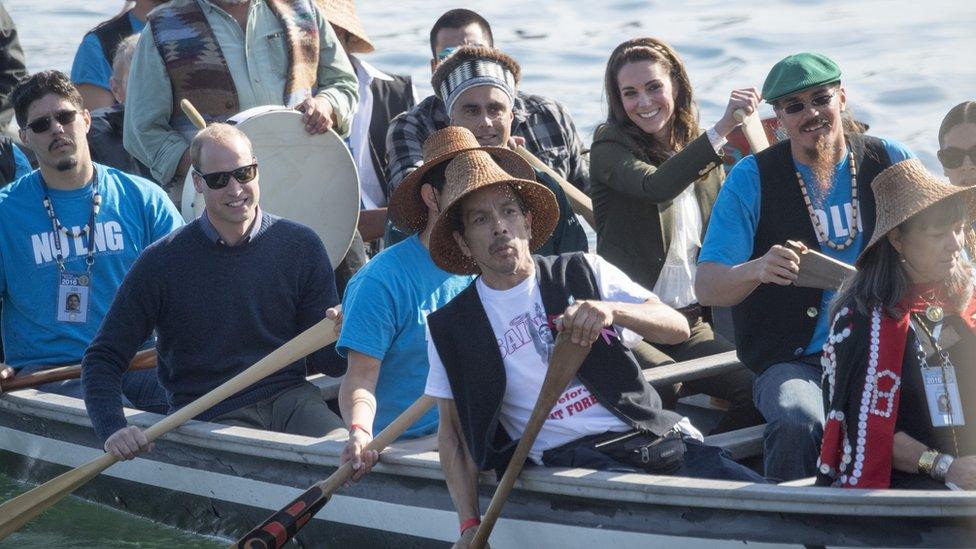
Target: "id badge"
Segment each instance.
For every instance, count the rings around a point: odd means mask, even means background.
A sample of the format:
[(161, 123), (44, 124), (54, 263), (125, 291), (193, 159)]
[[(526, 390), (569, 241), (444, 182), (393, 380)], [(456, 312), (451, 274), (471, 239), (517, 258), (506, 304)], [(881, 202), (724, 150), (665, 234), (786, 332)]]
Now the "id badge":
[(87, 317), (89, 308), (90, 288), (90, 275), (86, 273), (79, 273), (61, 272), (58, 290), (56, 320), (60, 322), (66, 322), (83, 324), (87, 322)]
[[(944, 370), (940, 367), (936, 368), (922, 368), (922, 373), (931, 420), (934, 427), (964, 426), (965, 423), (961, 401), (954, 368), (948, 365)], [(943, 370), (947, 379), (943, 380)]]

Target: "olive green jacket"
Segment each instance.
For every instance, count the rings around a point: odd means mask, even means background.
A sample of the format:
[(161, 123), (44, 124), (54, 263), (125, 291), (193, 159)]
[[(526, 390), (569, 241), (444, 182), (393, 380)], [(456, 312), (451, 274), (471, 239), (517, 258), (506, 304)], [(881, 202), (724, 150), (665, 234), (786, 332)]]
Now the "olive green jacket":
[(598, 254), (625, 272), (629, 277), (649, 290), (653, 289), (665, 261), (671, 241), (673, 217), (672, 201), (691, 184), (695, 184), (695, 193), (703, 220), (702, 239), (708, 222), (710, 212), (725, 176), (721, 161), (704, 132), (686, 147), (659, 166), (654, 166), (635, 141), (614, 125), (605, 124), (597, 129), (590, 152), (591, 172), (590, 195), (593, 201), (596, 224)]

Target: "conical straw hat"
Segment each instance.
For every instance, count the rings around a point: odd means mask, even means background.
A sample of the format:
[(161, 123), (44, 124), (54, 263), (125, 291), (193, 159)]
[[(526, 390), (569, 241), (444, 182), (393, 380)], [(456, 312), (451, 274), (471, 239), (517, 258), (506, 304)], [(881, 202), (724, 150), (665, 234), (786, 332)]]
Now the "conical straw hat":
[(353, 0), (314, 0), (329, 23), (346, 31), (350, 34), (350, 38), (347, 53), (372, 53), (376, 48), (369, 39), (356, 13)]

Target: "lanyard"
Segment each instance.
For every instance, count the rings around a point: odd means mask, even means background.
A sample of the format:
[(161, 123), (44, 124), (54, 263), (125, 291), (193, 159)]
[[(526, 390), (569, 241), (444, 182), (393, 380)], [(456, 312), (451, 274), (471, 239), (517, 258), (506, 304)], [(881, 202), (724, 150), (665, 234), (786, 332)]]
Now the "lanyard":
[[(916, 332), (918, 348), (917, 353), (921, 368), (925, 369), (929, 367), (927, 361), (925, 352), (920, 339), (923, 334), (930, 342), (935, 354), (939, 355), (942, 378), (942, 383), (945, 394), (949, 396), (948, 383), (949, 371), (954, 371), (954, 367), (947, 352), (937, 342), (943, 326), (942, 320), (934, 324), (934, 329), (930, 330), (921, 317), (916, 313), (910, 321)], [(947, 403), (949, 419), (949, 426), (956, 455), (960, 454), (954, 425), (952, 403), (951, 398)], [(921, 327), (922, 333), (918, 332)]]
[(86, 262), (87, 270), (90, 274), (94, 261), (94, 251), (93, 232), (96, 218), (99, 212), (101, 201), (101, 196), (98, 190), (96, 173), (92, 186), (92, 208), (88, 224), (79, 230), (69, 229), (63, 226), (56, 214), (44, 178), (39, 174), (41, 185), (44, 193), (43, 204), (51, 220), (54, 233), (54, 241), (56, 252), (56, 260), (59, 271), (64, 273), (64, 259), (62, 251), (60, 234), (76, 239), (84, 235), (88, 238)]

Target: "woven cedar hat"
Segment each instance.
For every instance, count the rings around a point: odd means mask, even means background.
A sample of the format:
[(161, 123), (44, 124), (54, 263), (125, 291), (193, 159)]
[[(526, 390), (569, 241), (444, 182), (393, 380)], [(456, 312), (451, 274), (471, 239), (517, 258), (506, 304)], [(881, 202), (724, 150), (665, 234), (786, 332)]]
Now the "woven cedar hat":
[(956, 186), (941, 180), (928, 172), (919, 160), (913, 158), (896, 163), (884, 170), (873, 179), (871, 186), (876, 200), (876, 225), (871, 239), (859, 256), (858, 260), (864, 257), (866, 252), (892, 230), (923, 210), (937, 203), (954, 197), (968, 202), (970, 220), (976, 215), (976, 187)]
[(391, 220), (400, 230), (410, 233), (420, 232), (427, 224), (428, 209), (420, 194), (420, 188), (425, 181), (424, 176), (430, 169), (444, 162), (448, 162), (462, 152), (479, 149), (489, 153), (495, 160), (511, 177), (535, 181), (535, 173), (531, 166), (515, 152), (505, 147), (481, 147), (473, 133), (468, 129), (458, 126), (449, 126), (431, 134), (423, 144), (423, 164), (405, 177), (393, 192), (389, 202), (388, 213)]
[(329, 23), (346, 31), (350, 34), (350, 38), (347, 53), (371, 53), (376, 49), (369, 39), (356, 13), (353, 0), (314, 0)]
[(495, 185), (510, 185), (523, 201), (528, 211), (532, 213), (532, 237), (529, 244), (530, 250), (535, 251), (546, 242), (555, 228), (560, 212), (555, 196), (547, 187), (532, 180), (515, 178), (508, 173), (502, 163), (497, 163), (486, 151), (477, 150), (461, 153), (447, 166), (446, 175), (447, 182), (444, 188), (445, 198), (448, 204), (441, 212), (436, 221), (430, 237), (429, 248), (432, 259), (438, 266), (446, 271), (459, 274), (479, 274), (480, 270), (475, 261), (463, 253), (452, 235), (460, 222), (459, 208), (464, 197), (477, 190)]

